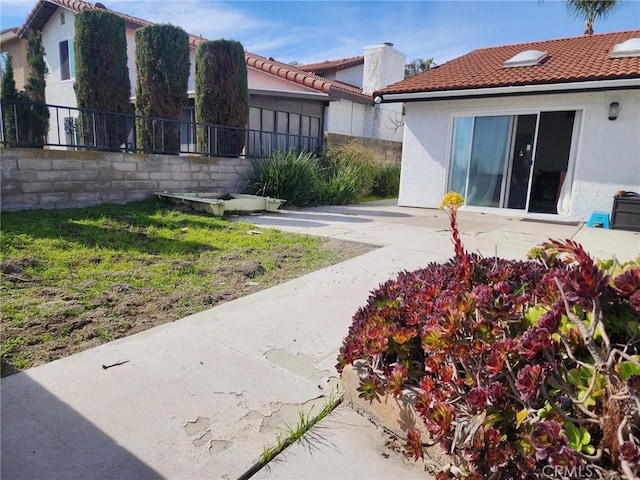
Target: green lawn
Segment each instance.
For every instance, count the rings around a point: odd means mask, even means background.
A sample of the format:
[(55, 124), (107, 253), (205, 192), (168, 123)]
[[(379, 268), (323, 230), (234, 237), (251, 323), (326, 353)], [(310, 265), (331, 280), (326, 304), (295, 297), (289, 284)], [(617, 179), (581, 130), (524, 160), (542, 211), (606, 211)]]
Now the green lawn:
[(339, 245), (334, 241), (267, 230), (260, 230), (252, 225), (175, 208), (163, 201), (153, 200), (79, 209), (8, 212), (1, 215), (0, 256), (2, 300), (0, 310), (2, 325), (1, 350), (3, 375), (48, 361), (212, 307), (216, 304), (248, 294), (368, 251), (371, 247), (359, 244)]

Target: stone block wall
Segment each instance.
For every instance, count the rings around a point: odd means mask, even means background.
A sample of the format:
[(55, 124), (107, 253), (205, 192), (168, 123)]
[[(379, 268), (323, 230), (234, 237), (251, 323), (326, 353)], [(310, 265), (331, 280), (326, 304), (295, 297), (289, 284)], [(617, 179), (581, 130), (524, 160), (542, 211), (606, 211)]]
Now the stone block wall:
[(351, 136), (333, 133), (326, 133), (326, 144), (327, 148), (334, 146), (339, 146), (351, 143), (356, 143), (365, 147), (371, 150), (380, 164), (385, 165), (401, 165), (402, 153), (402, 142), (393, 141)]
[(0, 208), (4, 211), (31, 209), (75, 208), (107, 203), (121, 203), (148, 198), (156, 192), (224, 192), (237, 193), (243, 190), (245, 181), (242, 175), (250, 171), (249, 160), (237, 158), (211, 158), (192, 156), (153, 155), (104, 152), (86, 152), (40, 149), (2, 148), (0, 152), (1, 183), (0, 188)]

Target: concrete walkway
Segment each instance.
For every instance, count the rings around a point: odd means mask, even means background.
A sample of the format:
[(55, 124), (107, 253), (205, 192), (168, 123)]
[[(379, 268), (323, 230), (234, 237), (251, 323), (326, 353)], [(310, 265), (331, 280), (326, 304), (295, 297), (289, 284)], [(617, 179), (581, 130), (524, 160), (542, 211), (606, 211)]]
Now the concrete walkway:
[[(259, 458), (265, 447), (275, 445), (276, 435), (286, 436), (286, 425), (295, 427), (301, 411), (319, 412), (334, 387), (336, 354), (356, 309), (365, 302), (369, 291), (402, 269), (414, 269), (453, 256), (447, 217), (439, 211), (396, 207), (387, 201), (353, 206), (320, 208), (241, 217), (259, 226), (376, 244), (382, 247), (364, 255), (255, 294), (221, 305), (216, 308), (2, 379), (2, 479), (233, 479), (242, 476)], [(253, 478), (425, 478), (424, 465), (407, 461), (384, 433), (342, 405), (299, 442)], [(460, 224), (466, 248), (486, 254), (522, 259), (528, 250), (548, 238), (572, 238), (584, 244), (593, 255), (602, 258), (615, 254), (622, 261), (640, 255), (640, 234), (527, 221), (505, 217), (460, 212)], [(125, 362), (106, 370), (102, 366)]]

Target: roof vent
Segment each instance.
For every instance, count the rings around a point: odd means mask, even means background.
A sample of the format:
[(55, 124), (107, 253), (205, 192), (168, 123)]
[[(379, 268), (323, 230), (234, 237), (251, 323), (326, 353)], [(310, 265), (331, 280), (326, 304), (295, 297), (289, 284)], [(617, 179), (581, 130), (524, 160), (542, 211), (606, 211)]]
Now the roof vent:
[(615, 45), (612, 50), (611, 56), (612, 58), (629, 57), (636, 57), (640, 56), (640, 38), (631, 38), (623, 42)]
[(512, 57), (504, 62), (503, 67), (506, 68), (515, 67), (532, 66), (537, 65), (548, 56), (547, 52), (540, 51), (536, 50), (526, 50)]

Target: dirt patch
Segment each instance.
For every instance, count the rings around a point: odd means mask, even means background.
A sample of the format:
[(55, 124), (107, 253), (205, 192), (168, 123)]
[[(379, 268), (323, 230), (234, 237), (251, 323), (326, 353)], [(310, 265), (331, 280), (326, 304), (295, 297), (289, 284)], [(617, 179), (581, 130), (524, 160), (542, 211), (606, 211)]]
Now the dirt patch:
[[(219, 263), (208, 270), (192, 261), (176, 260), (170, 264), (170, 271), (186, 271), (197, 269), (198, 273), (207, 276), (209, 288), (205, 290), (195, 290), (186, 284), (179, 284), (171, 291), (156, 290), (151, 286), (137, 287), (114, 276), (113, 284), (87, 301), (81, 294), (95, 287), (96, 280), (85, 280), (66, 288), (41, 286), (37, 277), (28, 273), (38, 267), (37, 259), (29, 257), (6, 260), (0, 263), (2, 278), (2, 295), (21, 291), (25, 302), (38, 303), (41, 314), (22, 322), (2, 322), (2, 376), (45, 363), (160, 325), (298, 277), (312, 270), (366, 253), (374, 248), (370, 245), (327, 239), (322, 242), (321, 249), (331, 252), (331, 262), (310, 267), (304, 249), (295, 246), (282, 250), (275, 249), (265, 257), (263, 252), (253, 252), (249, 250), (223, 255)], [(145, 261), (141, 269), (154, 267), (154, 261)], [(259, 260), (250, 258), (253, 253), (262, 255)], [(97, 256), (91, 262), (100, 263), (101, 259)]]

